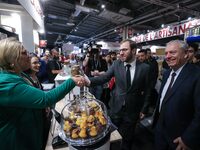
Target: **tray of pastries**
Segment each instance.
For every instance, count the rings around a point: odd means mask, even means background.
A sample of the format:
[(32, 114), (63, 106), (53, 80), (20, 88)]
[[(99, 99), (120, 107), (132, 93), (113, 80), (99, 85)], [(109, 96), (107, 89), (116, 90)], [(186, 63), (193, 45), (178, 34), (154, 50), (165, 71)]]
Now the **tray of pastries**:
[(84, 146), (91, 145), (97, 142), (107, 135), (109, 131), (110, 122), (108, 117), (107, 114), (107, 110), (104, 104), (100, 101), (93, 98), (89, 99), (80, 99), (72, 101), (64, 107), (61, 113), (62, 119), (61, 123), (61, 127), (62, 131), (60, 135), (62, 139), (74, 146)]

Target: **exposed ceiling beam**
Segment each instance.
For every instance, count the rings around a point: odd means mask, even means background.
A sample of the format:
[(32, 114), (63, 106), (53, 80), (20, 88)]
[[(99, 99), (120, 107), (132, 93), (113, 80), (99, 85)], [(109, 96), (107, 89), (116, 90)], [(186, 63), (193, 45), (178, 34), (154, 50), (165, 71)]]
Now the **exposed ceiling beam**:
[(110, 22), (101, 27), (96, 31), (91, 33), (90, 35), (94, 35), (99, 32), (104, 28), (110, 25), (111, 23)]
[[(86, 37), (83, 37), (75, 35), (69, 34), (70, 35), (66, 35), (69, 37), (81, 39), (86, 39)], [(67, 38), (66, 37), (66, 39), (67, 39)]]
[(157, 0), (141, 0), (152, 4), (159, 5), (160, 6), (169, 8), (177, 10), (177, 9), (188, 13), (195, 16), (199, 17), (200, 16), (200, 12), (198, 11), (193, 10), (186, 7), (183, 7), (178, 4), (180, 3), (174, 4), (168, 3), (163, 1)]
[(68, 21), (70, 20), (65, 17), (55, 15), (51, 14), (48, 14), (47, 16), (48, 18), (60, 20)]
[[(136, 24), (141, 24), (149, 21), (154, 20), (163, 16), (163, 14), (159, 15), (158, 16), (143, 20), (144, 21), (138, 21), (148, 17), (150, 17), (150, 16), (158, 14), (158, 12), (154, 12), (154, 13), (143, 16), (132, 20), (127, 22), (127, 23), (117, 26), (116, 29), (119, 28), (123, 27), (127, 25), (134, 24), (132, 23), (139, 22)], [(103, 32), (87, 39), (76, 44), (80, 44), (79, 45), (90, 40), (92, 40), (98, 37), (101, 37), (111, 33), (113, 33), (113, 29), (109, 29), (109, 30)], [(197, 3), (186, 6), (189, 8), (196, 6), (200, 4), (200, 2), (197, 2)], [(167, 15), (175, 13), (175, 12), (179, 10), (173, 10), (175, 11), (172, 11), (166, 14), (169, 14)], [(169, 8), (165, 8), (158, 11), (162, 11), (165, 10), (165, 11)]]
[[(136, 22), (147, 18), (155, 15), (160, 14), (167, 11), (167, 10), (171, 8), (171, 7), (172, 6), (161, 9), (157, 11), (155, 11), (146, 15), (142, 16), (139, 17), (132, 20), (127, 23), (132, 24)], [(189, 0), (183, 0), (182, 3), (184, 3), (188, 1)], [(187, 6), (189, 7), (193, 7), (194, 5), (189, 5), (191, 6)], [(195, 5), (199, 5), (200, 4), (196, 4), (195, 2)], [(180, 3), (176, 3), (174, 4), (178, 4)]]
[[(178, 9), (174, 9), (176, 10), (163, 14), (161, 14), (152, 18), (147, 19), (139, 22), (136, 24), (142, 24), (150, 21), (153, 20), (160, 18), (164, 16), (166, 16), (172, 14), (173, 14), (179, 11)], [(193, 4), (187, 6), (189, 7), (193, 7), (195, 5), (200, 5), (200, 2)]]
[[(86, 37), (77, 36), (77, 35), (68, 34), (60, 32), (55, 32), (49, 31), (46, 33), (51, 35), (52, 34), (57, 34), (58, 35), (70, 37), (82, 39), (86, 39)], [(67, 39), (67, 38), (66, 37), (66, 39)]]
[(70, 32), (71, 34), (74, 30), (74, 29), (79, 27), (79, 25), (80, 25), (91, 15), (87, 14), (76, 26), (76, 27), (71, 30)]

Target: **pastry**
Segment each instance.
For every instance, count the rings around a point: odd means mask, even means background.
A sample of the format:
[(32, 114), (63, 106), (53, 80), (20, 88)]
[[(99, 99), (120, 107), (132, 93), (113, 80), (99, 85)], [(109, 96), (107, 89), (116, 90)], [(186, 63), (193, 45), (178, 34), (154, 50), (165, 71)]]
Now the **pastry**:
[(74, 139), (78, 138), (78, 129), (73, 129), (72, 132), (72, 138)]
[(86, 138), (87, 137), (86, 130), (85, 128), (82, 128), (79, 134), (79, 137), (84, 138)]
[(90, 136), (96, 136), (97, 135), (97, 131), (95, 126), (92, 126), (90, 129), (90, 133), (89, 131)]

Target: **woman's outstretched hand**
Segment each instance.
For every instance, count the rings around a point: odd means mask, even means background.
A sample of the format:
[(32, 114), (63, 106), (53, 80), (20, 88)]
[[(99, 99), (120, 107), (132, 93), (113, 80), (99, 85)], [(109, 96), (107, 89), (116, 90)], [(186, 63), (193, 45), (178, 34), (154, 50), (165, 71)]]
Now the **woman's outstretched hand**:
[(75, 75), (77, 76), (73, 76), (72, 78), (76, 85), (80, 87), (82, 87), (86, 85), (86, 81), (84, 77), (79, 75)]

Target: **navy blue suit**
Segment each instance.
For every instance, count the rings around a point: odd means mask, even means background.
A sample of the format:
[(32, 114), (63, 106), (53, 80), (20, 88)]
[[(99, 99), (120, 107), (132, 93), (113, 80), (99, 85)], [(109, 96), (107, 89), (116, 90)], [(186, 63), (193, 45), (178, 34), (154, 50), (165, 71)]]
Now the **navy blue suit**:
[[(186, 64), (181, 71), (174, 84), (171, 90), (172, 90), (170, 94), (163, 104), (163, 111), (159, 113), (159, 101), (154, 115), (154, 124), (157, 123), (155, 132), (156, 140), (156, 145), (157, 149), (162, 150), (169, 150), (176, 149), (177, 145), (173, 143), (173, 140), (180, 136), (185, 144), (193, 150), (200, 150), (200, 69), (194, 65), (190, 64)], [(171, 70), (168, 70), (164, 75), (159, 95), (159, 99), (160, 99), (163, 88), (170, 74)]]

